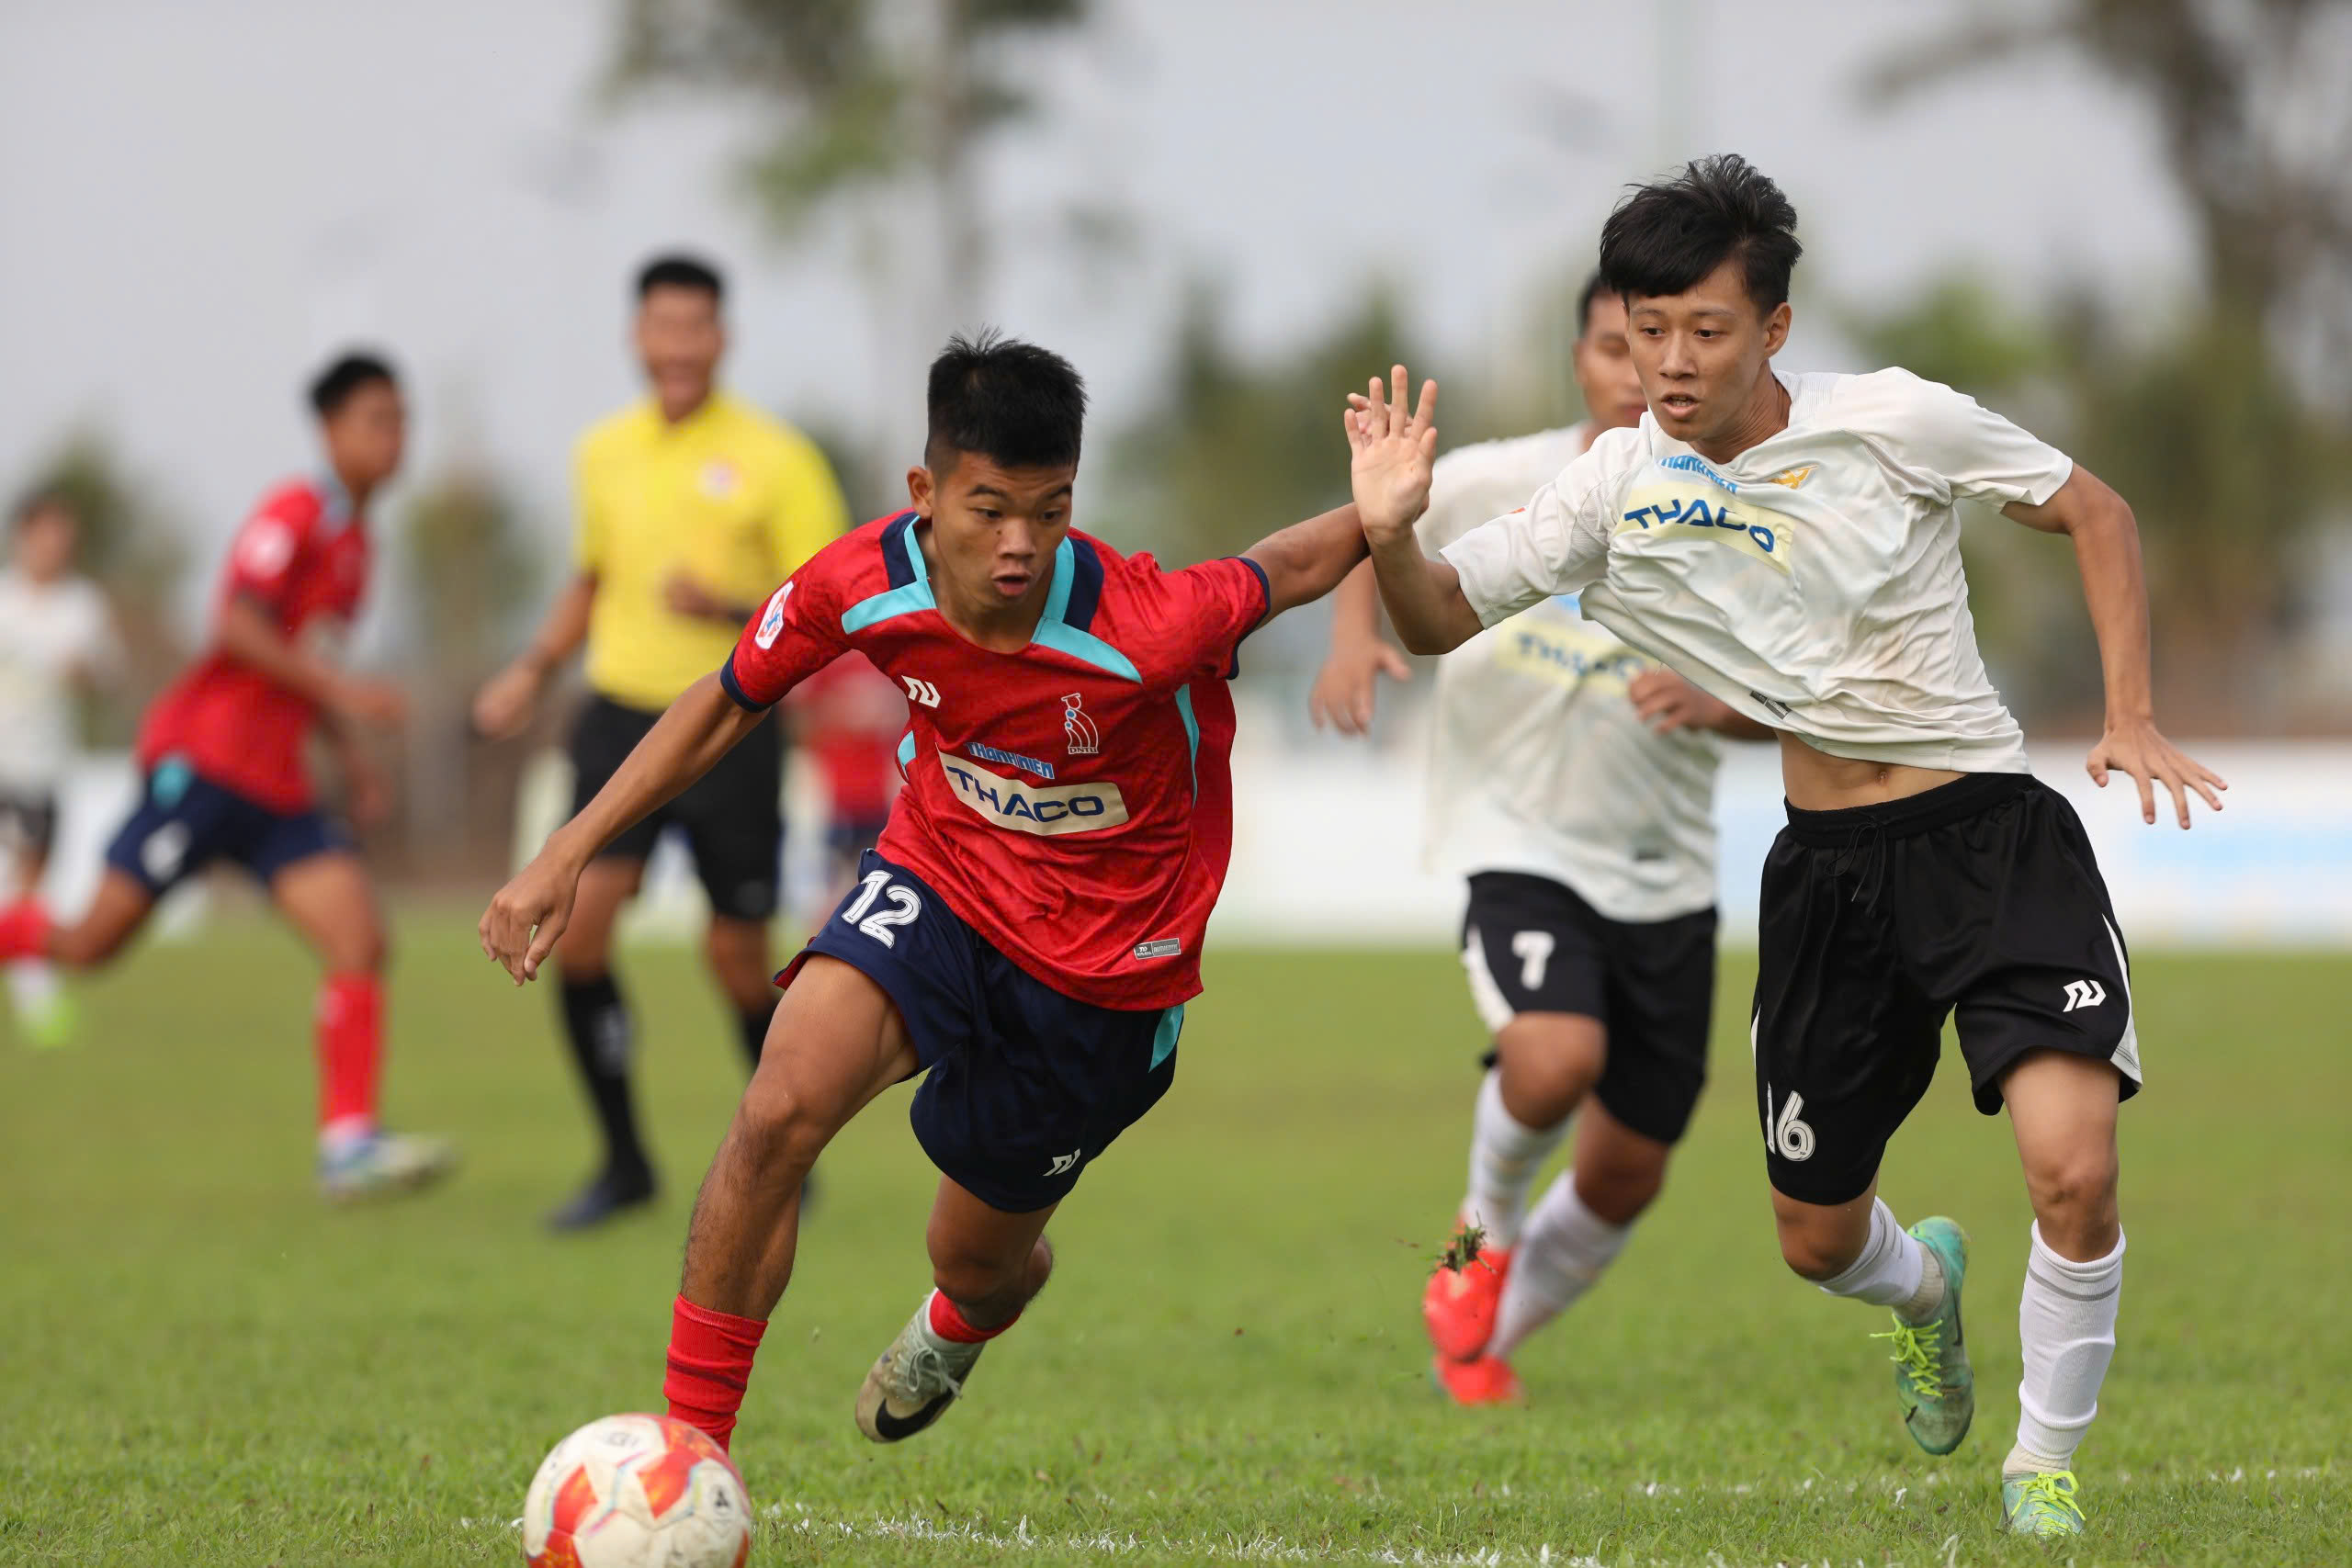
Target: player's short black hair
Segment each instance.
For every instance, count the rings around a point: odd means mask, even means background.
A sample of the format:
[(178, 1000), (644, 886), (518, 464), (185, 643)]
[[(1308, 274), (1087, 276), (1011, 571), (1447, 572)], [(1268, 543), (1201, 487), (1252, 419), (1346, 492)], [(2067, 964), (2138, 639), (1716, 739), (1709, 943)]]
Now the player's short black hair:
[(1690, 289), (1730, 257), (1740, 260), (1747, 292), (1760, 312), (1770, 312), (1788, 299), (1792, 270), (1802, 254), (1795, 209), (1773, 181), (1736, 153), (1693, 160), (1675, 177), (1634, 188), (1616, 208), (1602, 229), (1599, 267), (1608, 286), (1628, 299), (1676, 295)]
[(53, 512), (79, 523), (79, 512), (73, 498), (64, 490), (52, 488), (37, 488), (20, 495), (9, 512), (9, 525), (12, 531), (20, 531), (39, 516)]
[(970, 339), (956, 334), (930, 367), (927, 393), (928, 427), (924, 463), (937, 472), (944, 471), (962, 453), (978, 454), (1005, 468), (1071, 466), (1079, 461), (1087, 400), (1082, 378), (1068, 360), (1049, 351), (987, 329)]
[(715, 307), (723, 302), (725, 290), (722, 276), (713, 265), (696, 256), (682, 253), (668, 253), (653, 257), (639, 269), (635, 281), (635, 296), (641, 303), (657, 288), (682, 288), (708, 293)]
[(388, 361), (380, 355), (362, 350), (341, 354), (312, 379), (306, 393), (311, 409), (322, 419), (331, 418), (358, 389), (370, 383), (380, 382), (398, 388), (398, 378)]
[(1607, 281), (1603, 273), (1597, 268), (1586, 281), (1577, 296), (1576, 303), (1576, 337), (1580, 341), (1589, 330), (1589, 319), (1592, 303), (1607, 288)]

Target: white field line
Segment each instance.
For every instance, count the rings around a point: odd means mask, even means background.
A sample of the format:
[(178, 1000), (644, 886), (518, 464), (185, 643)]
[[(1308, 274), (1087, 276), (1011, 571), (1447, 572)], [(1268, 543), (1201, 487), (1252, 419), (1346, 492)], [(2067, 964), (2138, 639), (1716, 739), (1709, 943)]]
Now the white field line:
[[(1185, 1538), (1108, 1530), (1056, 1534), (1034, 1531), (1024, 1515), (1011, 1532), (921, 1516), (837, 1517), (814, 1513), (804, 1505), (770, 1504), (761, 1517), (799, 1536), (854, 1541), (896, 1541), (1007, 1552), (1047, 1551), (1109, 1557), (1138, 1556), (1238, 1562), (1408, 1564), (1422, 1568), (1635, 1568), (1644, 1561), (1623, 1556), (1613, 1562), (1541, 1547), (1463, 1552), (1374, 1544), (1352, 1547), (1295, 1543), (1266, 1532)], [(1572, 1494), (1583, 1499), (1779, 1495), (1871, 1496), (1899, 1507), (1911, 1491), (1983, 1483), (1981, 1475), (1954, 1481), (1941, 1470), (1899, 1483), (1889, 1478), (1838, 1482), (1817, 1476), (1735, 1483), (1675, 1484), (1656, 1481), (1627, 1488), (1581, 1488)], [(2240, 1465), (2228, 1472), (2208, 1471), (2206, 1483), (2227, 1485), (2335, 1479), (2338, 1472), (2320, 1467), (2248, 1469)], [(1958, 1536), (1947, 1538), (1936, 1557), (1921, 1560), (1918, 1568), (1958, 1568)], [(522, 1520), (461, 1517), (460, 1529), (520, 1532)], [(2098, 1479), (2097, 1486), (2129, 1486), (2157, 1479), (2120, 1472)], [(1719, 1555), (1710, 1554), (1705, 1568), (1738, 1568)], [(1805, 1568), (1802, 1558), (1794, 1565), (1777, 1561), (1771, 1568)], [(1096, 1502), (1115, 1506), (1114, 1498), (1097, 1497)], [(1507, 1484), (1497, 1489), (1502, 1497), (1512, 1495)]]

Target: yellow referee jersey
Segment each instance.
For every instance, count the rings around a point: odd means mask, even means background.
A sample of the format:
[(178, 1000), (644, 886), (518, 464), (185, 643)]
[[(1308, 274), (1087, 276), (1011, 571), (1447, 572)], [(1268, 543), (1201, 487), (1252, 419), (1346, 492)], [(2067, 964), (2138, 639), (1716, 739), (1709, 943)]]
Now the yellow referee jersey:
[(586, 679), (594, 691), (633, 708), (658, 710), (725, 661), (740, 634), (740, 626), (672, 612), (664, 595), (669, 579), (683, 573), (719, 601), (750, 608), (760, 604), (778, 583), (848, 526), (845, 502), (824, 456), (807, 437), (739, 400), (716, 391), (695, 412), (672, 426), (650, 399), (592, 426), (575, 449), (576, 565), (598, 580), (587, 634)]

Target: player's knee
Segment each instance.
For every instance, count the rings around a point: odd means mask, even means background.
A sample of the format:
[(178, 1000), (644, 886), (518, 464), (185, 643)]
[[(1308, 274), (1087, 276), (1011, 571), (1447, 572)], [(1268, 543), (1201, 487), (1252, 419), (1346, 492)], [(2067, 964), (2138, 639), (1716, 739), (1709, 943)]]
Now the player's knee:
[(2030, 1197), (2039, 1222), (2051, 1244), (2064, 1247), (2063, 1238), (2089, 1237), (2111, 1228), (2116, 1204), (2118, 1161), (2112, 1146), (2095, 1145), (2040, 1155), (2028, 1160), (2026, 1173)]
[(787, 1085), (756, 1076), (738, 1108), (734, 1135), (745, 1143), (758, 1164), (764, 1168), (811, 1168), (835, 1128)]
[(1523, 1016), (1513, 1021), (1498, 1037), (1505, 1106), (1516, 1119), (1531, 1126), (1553, 1126), (1574, 1111), (1597, 1081), (1604, 1065), (1604, 1046), (1594, 1029), (1577, 1027), (1564, 1018)]

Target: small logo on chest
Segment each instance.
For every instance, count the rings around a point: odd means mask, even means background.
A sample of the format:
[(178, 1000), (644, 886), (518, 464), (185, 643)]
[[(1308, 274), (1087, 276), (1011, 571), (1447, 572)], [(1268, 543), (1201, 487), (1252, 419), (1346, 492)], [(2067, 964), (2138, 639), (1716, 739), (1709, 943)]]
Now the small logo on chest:
[(936, 709), (940, 706), (941, 694), (936, 685), (911, 676), (903, 676), (902, 680), (908, 701), (925, 707)]
[(1099, 754), (1101, 748), (1100, 733), (1092, 718), (1083, 711), (1081, 694), (1070, 694), (1063, 695), (1064, 709), (1063, 721), (1068, 754), (1071, 756), (1091, 756)]

